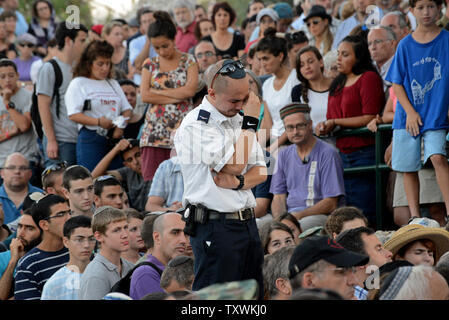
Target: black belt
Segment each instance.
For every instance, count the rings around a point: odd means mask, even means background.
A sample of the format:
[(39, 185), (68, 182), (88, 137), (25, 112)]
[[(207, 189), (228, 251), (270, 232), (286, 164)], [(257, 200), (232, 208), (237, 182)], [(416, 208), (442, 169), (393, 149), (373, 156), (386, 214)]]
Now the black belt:
[(246, 208), (248, 209), (244, 209), (234, 212), (220, 212), (213, 210), (208, 210), (208, 215), (209, 219), (220, 219), (223, 215), (225, 219), (233, 219), (243, 221), (249, 220), (255, 217), (254, 208)]

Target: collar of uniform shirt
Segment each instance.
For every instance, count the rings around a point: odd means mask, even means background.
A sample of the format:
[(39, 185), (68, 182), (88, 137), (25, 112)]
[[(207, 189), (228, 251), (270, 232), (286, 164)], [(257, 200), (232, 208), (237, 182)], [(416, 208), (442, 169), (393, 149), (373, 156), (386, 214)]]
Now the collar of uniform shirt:
[(229, 121), (233, 123), (235, 121), (239, 121), (241, 126), (242, 117), (237, 114), (235, 116), (231, 117), (227, 117), (220, 113), (217, 108), (216, 108), (211, 104), (207, 98), (207, 96), (205, 96), (202, 102), (199, 107), (201, 107), (201, 109), (205, 110), (211, 113), (211, 119), (219, 123), (226, 122), (224, 121)]

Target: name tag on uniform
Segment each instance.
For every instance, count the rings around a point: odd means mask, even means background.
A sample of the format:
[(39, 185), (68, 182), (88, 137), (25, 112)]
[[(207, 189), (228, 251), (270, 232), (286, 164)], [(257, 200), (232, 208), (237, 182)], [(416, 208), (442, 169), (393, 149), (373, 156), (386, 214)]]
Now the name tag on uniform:
[(199, 112), (197, 120), (200, 121), (202, 121), (206, 123), (207, 124), (209, 120), (210, 116), (210, 112), (209, 112), (205, 110), (201, 109)]

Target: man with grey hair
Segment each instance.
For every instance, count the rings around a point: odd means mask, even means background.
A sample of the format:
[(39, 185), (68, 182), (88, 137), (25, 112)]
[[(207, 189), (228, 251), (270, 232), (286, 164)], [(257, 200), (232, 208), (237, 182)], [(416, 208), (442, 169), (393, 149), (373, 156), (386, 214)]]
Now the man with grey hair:
[[(135, 269), (132, 275), (130, 286), (130, 297), (136, 300), (140, 299), (149, 293), (158, 292), (163, 292), (160, 282), (162, 273), (169, 261), (175, 257), (186, 253), (187, 240), (183, 230), (185, 226), (185, 222), (181, 220), (181, 215), (175, 212), (163, 213), (154, 221), (153, 228), (153, 235), (154, 246), (151, 254), (147, 254), (147, 261), (152, 265), (143, 265)], [(144, 239), (145, 243), (149, 242)]]
[(380, 300), (449, 300), (449, 287), (443, 276), (432, 267), (421, 265), (416, 266), (407, 266), (398, 268), (391, 273), (385, 280), (380, 289), (379, 296)]
[(342, 162), (337, 150), (330, 145), (316, 138), (313, 134), (312, 121), (310, 117), (310, 108), (307, 104), (293, 103), (283, 107), (279, 112), (291, 145), (280, 151), (271, 183), (270, 192), (274, 195), (271, 207), (274, 218), (286, 212), (290, 212), (299, 222), (303, 231), (316, 226), (324, 226), (328, 215), (337, 208), (340, 198), (345, 195)]
[(289, 263), (289, 275), (291, 286), (294, 291), (300, 288), (320, 288), (332, 290), (338, 293), (345, 299), (354, 299), (354, 288), (357, 283), (355, 272), (357, 266), (362, 266), (367, 264), (369, 260), (368, 256), (347, 250), (330, 238), (322, 236), (311, 236), (299, 244), (295, 249)]
[(174, 257), (174, 258), (169, 261), (161, 276), (160, 283), (162, 289), (169, 293), (176, 291), (191, 291), (194, 278), (194, 258), (184, 255)]
[(0, 172), (1, 177), (3, 180), (3, 184), (0, 188), (0, 203), (2, 204), (4, 212), (4, 222), (13, 233), (17, 230), (18, 220), (21, 215), (20, 211), (22, 210), (23, 202), (28, 194), (35, 192), (43, 193), (43, 190), (31, 185), (29, 182), (32, 176), (32, 172), (29, 162), (24, 155), (18, 152), (16, 152), (7, 156), (3, 166)]
[(368, 42), (368, 46), (372, 60), (373, 60), (378, 71), (383, 80), (385, 93), (392, 83), (384, 80), (387, 74), (393, 59), (396, 49), (397, 45), (396, 36), (394, 32), (391, 27), (385, 26), (382, 26), (370, 29), (367, 38)]
[(408, 24), (406, 16), (401, 12), (399, 11), (394, 11), (388, 13), (382, 17), (380, 24), (382, 26), (386, 26), (391, 28), (395, 34), (397, 43), (410, 33), (410, 28)]
[(266, 255), (264, 259), (263, 270), (265, 299), (272, 300), (288, 300), (292, 293), (292, 289), (289, 278), (289, 270), (288, 268), (289, 262), (295, 248), (293, 245), (288, 247), (284, 247), (276, 251), (272, 254)]
[(177, 25), (177, 33), (175, 39), (175, 43), (177, 48), (182, 52), (188, 52), (190, 48), (195, 46), (198, 42), (195, 36), (194, 32), (196, 24), (195, 17), (195, 9), (194, 5), (188, 0), (176, 0), (172, 6), (174, 18)]
[(204, 77), (205, 72), (207, 68), (218, 61), (219, 57), (217, 56), (215, 48), (212, 42), (204, 40), (201, 40), (195, 47), (194, 53), (199, 69), (199, 77), (198, 88), (197, 92), (193, 98), (193, 102), (195, 106), (199, 105), (204, 97), (207, 93), (207, 88)]

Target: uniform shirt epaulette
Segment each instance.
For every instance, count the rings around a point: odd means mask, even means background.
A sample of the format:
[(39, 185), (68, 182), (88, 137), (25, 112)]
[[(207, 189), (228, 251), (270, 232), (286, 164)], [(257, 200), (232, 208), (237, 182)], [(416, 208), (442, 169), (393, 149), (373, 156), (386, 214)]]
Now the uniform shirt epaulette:
[(209, 112), (205, 110), (201, 109), (199, 112), (197, 120), (200, 121), (202, 121), (206, 123), (207, 124), (210, 118), (210, 112)]

